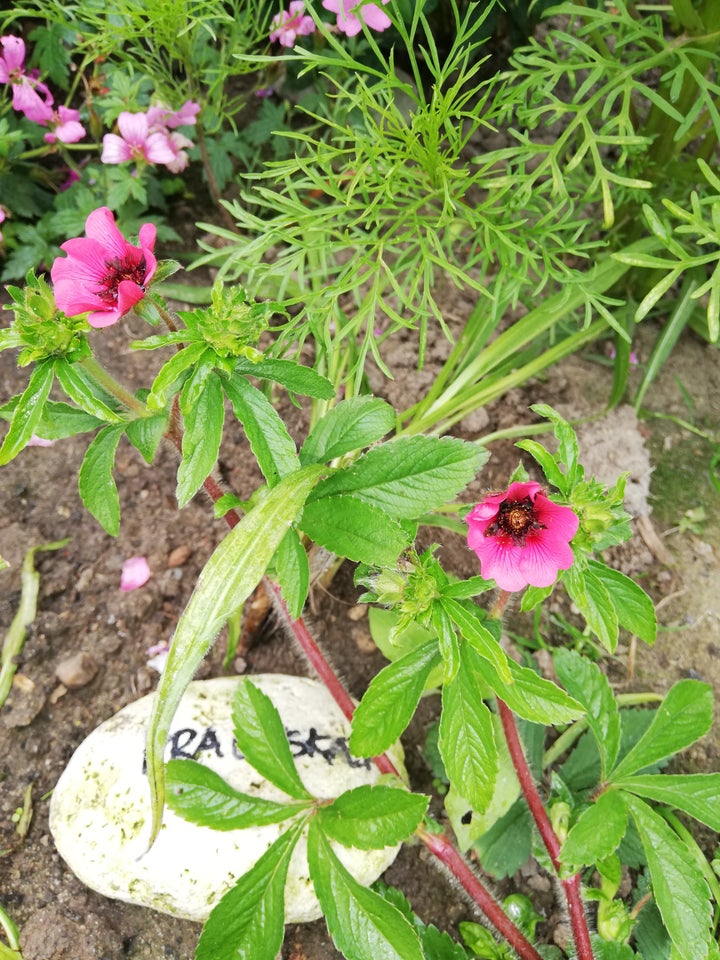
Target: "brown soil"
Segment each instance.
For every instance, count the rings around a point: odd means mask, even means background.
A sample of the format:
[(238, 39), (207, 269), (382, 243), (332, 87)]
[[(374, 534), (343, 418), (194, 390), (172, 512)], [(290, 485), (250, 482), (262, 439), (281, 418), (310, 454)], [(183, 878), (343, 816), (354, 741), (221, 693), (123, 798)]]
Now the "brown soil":
[[(1, 473), (0, 552), (13, 566), (1, 576), (0, 631), (7, 629), (20, 599), (20, 567), (27, 548), (69, 537), (63, 550), (36, 554), (41, 579), (38, 615), (23, 649), (15, 685), (0, 715), (0, 901), (21, 928), (24, 960), (191, 960), (199, 932), (198, 925), (101, 897), (81, 885), (60, 860), (48, 831), (48, 797), (73, 750), (99, 723), (156, 685), (157, 675), (146, 666), (148, 646), (169, 639), (201, 568), (226, 531), (202, 495), (180, 512), (174, 502), (176, 455), (170, 447), (161, 448), (155, 467), (149, 469), (130, 446), (121, 446), (116, 471), (123, 516), (121, 534), (115, 541), (86, 513), (77, 494), (76, 477), (87, 440), (79, 438), (25, 451)], [(605, 424), (621, 465), (631, 462), (642, 489), (644, 440), (657, 466), (653, 522), (615, 557), (621, 568), (637, 577), (658, 603), (663, 630), (654, 650), (633, 651), (625, 644), (607, 662), (609, 674), (620, 688), (665, 690), (681, 676), (702, 677), (720, 690), (720, 571), (717, 561), (720, 528), (718, 498), (705, 475), (711, 448), (706, 441), (669, 421), (653, 419), (637, 424), (632, 417)], [(324, 650), (356, 698), (385, 661), (370, 641), (366, 618), (349, 618), (358, 594), (347, 564), (327, 589), (313, 593), (310, 622)], [(572, 417), (601, 412), (609, 387), (609, 369), (588, 358), (574, 358), (523, 390), (515, 391), (470, 423), (476, 435), (532, 420), (528, 404), (547, 401)], [(717, 352), (690, 337), (682, 341), (646, 402), (650, 410), (689, 418), (677, 377), (695, 402), (695, 423), (720, 430)], [(476, 918), (474, 911), (419, 845), (405, 848), (384, 879), (404, 891), (421, 918), (457, 935), (457, 921)], [(307, 673), (307, 665), (284, 632), (271, 620), (254, 646), (234, 664), (234, 671)], [(158, 361), (146, 353), (131, 354), (126, 344), (141, 332), (140, 320), (132, 319), (93, 336), (118, 374), (134, 387), (148, 384), (142, 367)], [(230, 426), (222, 449), (218, 477), (241, 496), (259, 482), (239, 427)], [(429, 792), (432, 780), (422, 755), (425, 732), (437, 711), (436, 697), (426, 699), (404, 740), (412, 786)], [(294, 960), (329, 960), (337, 955), (320, 923), (288, 928), (282, 956)], [(488, 488), (504, 485), (519, 455), (509, 441), (494, 445), (490, 462), (466, 496), (469, 501)], [(97, 669), (90, 681), (70, 691), (55, 678), (59, 665), (80, 651), (89, 655)], [(550, 920), (540, 932), (552, 942), (559, 918), (552, 905), (552, 888), (542, 873), (515, 878), (536, 897)], [(125, 594), (118, 589), (122, 561), (131, 555), (147, 555), (153, 575), (145, 587)], [(474, 560), (459, 538), (448, 537), (441, 554), (446, 567), (464, 576), (475, 572)], [(10, 350), (0, 356), (0, 399), (21, 390), (25, 380)], [(696, 770), (719, 769), (717, 730), (686, 759)], [(697, 531), (662, 534), (679, 525), (687, 510), (703, 503), (708, 517)], [(31, 787), (32, 817), (26, 836), (19, 835), (13, 816)], [(222, 636), (199, 675), (220, 675), (224, 644)], [(417, 391), (411, 363), (403, 374), (398, 362), (396, 390)], [(286, 406), (293, 430), (301, 437), (303, 413)], [(646, 358), (652, 331), (647, 330), (638, 349)], [(596, 434), (584, 452), (603, 449)], [(549, 629), (549, 642), (564, 640)]]

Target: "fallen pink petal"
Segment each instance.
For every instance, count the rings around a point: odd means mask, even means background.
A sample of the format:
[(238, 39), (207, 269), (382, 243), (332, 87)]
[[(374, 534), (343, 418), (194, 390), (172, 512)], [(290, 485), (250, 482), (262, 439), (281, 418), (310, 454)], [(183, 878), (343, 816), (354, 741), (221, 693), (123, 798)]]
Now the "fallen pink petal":
[(137, 589), (147, 583), (151, 575), (150, 567), (146, 558), (141, 556), (135, 556), (127, 559), (123, 564), (121, 574), (120, 589), (127, 592)]
[(75, 316), (89, 311), (88, 321), (92, 327), (100, 328), (114, 324), (144, 298), (147, 286), (156, 270), (157, 262), (153, 252), (156, 236), (156, 227), (149, 223), (142, 225), (139, 232), (139, 246), (131, 245), (118, 229), (111, 211), (105, 206), (91, 212), (86, 221), (86, 237), (68, 240), (60, 247), (68, 256), (56, 258), (50, 270), (57, 307), (69, 316)]
[(557, 504), (550, 500), (538, 482), (513, 482), (506, 492), (489, 495), (472, 509), (465, 519), (468, 524), (468, 546), (478, 555), (483, 579), (494, 580), (499, 588), (506, 591), (518, 591), (527, 586), (546, 587), (553, 584), (559, 572), (571, 568), (574, 558), (570, 543), (578, 529), (579, 519), (571, 508)]

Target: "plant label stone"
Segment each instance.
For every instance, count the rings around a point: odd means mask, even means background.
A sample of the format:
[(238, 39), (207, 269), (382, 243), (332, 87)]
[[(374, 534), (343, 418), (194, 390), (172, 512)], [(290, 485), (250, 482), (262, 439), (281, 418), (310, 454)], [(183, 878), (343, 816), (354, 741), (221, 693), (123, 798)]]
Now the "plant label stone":
[[(224, 832), (186, 822), (166, 807), (160, 836), (147, 852), (150, 824), (150, 792), (144, 769), (145, 734), (153, 699), (152, 694), (130, 704), (91, 733), (72, 756), (52, 795), (49, 824), (59, 853), (82, 882), (103, 895), (189, 919), (203, 921), (225, 892), (253, 865), (283, 830), (282, 824)], [(307, 678), (269, 674), (252, 676), (250, 680), (271, 698), (283, 721), (299, 774), (311, 793), (321, 799), (332, 799), (346, 790), (375, 782), (380, 774), (370, 761), (354, 758), (347, 749), (350, 725), (323, 685)], [(166, 758), (192, 758), (210, 767), (239, 791), (281, 802), (289, 799), (250, 767), (235, 745), (231, 712), (237, 677), (191, 682), (177, 711), (168, 740)], [(304, 837), (293, 855), (286, 890), (286, 922), (305, 922), (321, 916), (308, 871)], [(361, 883), (370, 884), (393, 862), (399, 847), (368, 852), (337, 846), (338, 857)], [(394, 750), (393, 760), (403, 771), (401, 746)]]

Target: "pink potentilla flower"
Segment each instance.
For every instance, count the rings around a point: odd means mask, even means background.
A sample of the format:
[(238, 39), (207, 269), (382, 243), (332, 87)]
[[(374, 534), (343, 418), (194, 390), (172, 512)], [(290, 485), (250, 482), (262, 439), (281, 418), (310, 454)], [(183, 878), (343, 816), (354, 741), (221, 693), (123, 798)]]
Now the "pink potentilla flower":
[(546, 587), (553, 584), (560, 570), (569, 569), (573, 562), (573, 553), (569, 545), (578, 528), (579, 520), (571, 508), (556, 504), (549, 499), (538, 482), (513, 482), (506, 492), (488, 495), (465, 516), (468, 526), (468, 545), (477, 555), (480, 562), (482, 576), (488, 580), (495, 580), (499, 588), (506, 591), (518, 591), (528, 585)]
[[(360, 0), (322, 0), (322, 6), (337, 15), (337, 29), (349, 37), (354, 36), (360, 32), (363, 24), (374, 30), (383, 31), (393, 24), (390, 19), (376, 3), (364, 3)], [(383, 5), (387, 4), (390, 0), (381, 0)]]
[(291, 0), (288, 11), (282, 10), (274, 16), (271, 25), (272, 30), (269, 36), (270, 42), (278, 42), (285, 47), (293, 47), (297, 37), (311, 35), (315, 30), (315, 24), (312, 18), (304, 13), (305, 5), (303, 0)]
[(132, 309), (145, 296), (146, 288), (156, 270), (157, 262), (153, 252), (156, 236), (156, 228), (152, 223), (142, 224), (139, 233), (139, 247), (131, 245), (118, 230), (112, 212), (105, 206), (90, 213), (86, 221), (86, 237), (67, 240), (61, 247), (69, 256), (55, 259), (51, 269), (56, 306), (70, 317), (89, 311), (88, 321), (92, 327), (100, 328), (113, 324)]
[(65, 106), (59, 106), (57, 110), (52, 112), (52, 116), (46, 123), (53, 129), (44, 135), (46, 143), (54, 143), (58, 140), (64, 143), (75, 143), (81, 140), (86, 134), (85, 129), (79, 121), (79, 111)]
[(160, 132), (150, 132), (147, 114), (124, 112), (118, 116), (118, 128), (121, 135), (107, 134), (103, 137), (103, 149), (100, 161), (109, 164), (118, 164), (133, 160), (156, 164), (165, 164), (173, 161), (175, 156), (167, 141), (167, 135)]
[(149, 580), (151, 573), (146, 557), (137, 556), (128, 558), (123, 564), (121, 574), (120, 589), (126, 592), (131, 591), (143, 586)]

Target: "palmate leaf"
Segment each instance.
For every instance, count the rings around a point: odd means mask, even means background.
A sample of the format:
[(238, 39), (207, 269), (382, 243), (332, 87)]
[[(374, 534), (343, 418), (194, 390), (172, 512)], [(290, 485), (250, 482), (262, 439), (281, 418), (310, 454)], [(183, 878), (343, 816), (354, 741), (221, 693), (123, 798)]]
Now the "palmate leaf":
[(213, 909), (203, 928), (195, 954), (196, 960), (274, 960), (281, 948), (284, 932), (284, 896), (290, 859), (305, 824), (301, 823), (279, 837), (249, 872), (243, 875)]
[(165, 795), (163, 755), (169, 727), (183, 693), (203, 657), (222, 626), (256, 587), (290, 524), (296, 519), (309, 492), (320, 475), (322, 467), (305, 467), (282, 481), (265, 496), (218, 545), (203, 569), (189, 602), (177, 625), (165, 669), (160, 679), (148, 726), (146, 746), (148, 775), (151, 792), (153, 821), (151, 843), (159, 830)]
[(241, 678), (233, 700), (233, 716), (235, 739), (239, 748), (254, 769), (273, 784), (290, 796), (299, 799), (306, 799), (311, 796), (300, 779), (290, 750), (283, 723), (271, 699), (247, 678)]
[(400, 911), (381, 896), (358, 883), (337, 858), (317, 819), (310, 822), (308, 834), (308, 860), (311, 878), (331, 936), (336, 946), (347, 960), (423, 960), (423, 953), (417, 933)]
[(168, 806), (178, 815), (191, 822), (220, 830), (233, 830), (276, 823), (289, 819), (308, 807), (308, 802), (290, 803), (279, 803), (259, 797), (248, 795), (234, 789), (218, 774), (205, 765), (190, 759), (173, 759), (166, 764), (168, 791), (167, 798)]

